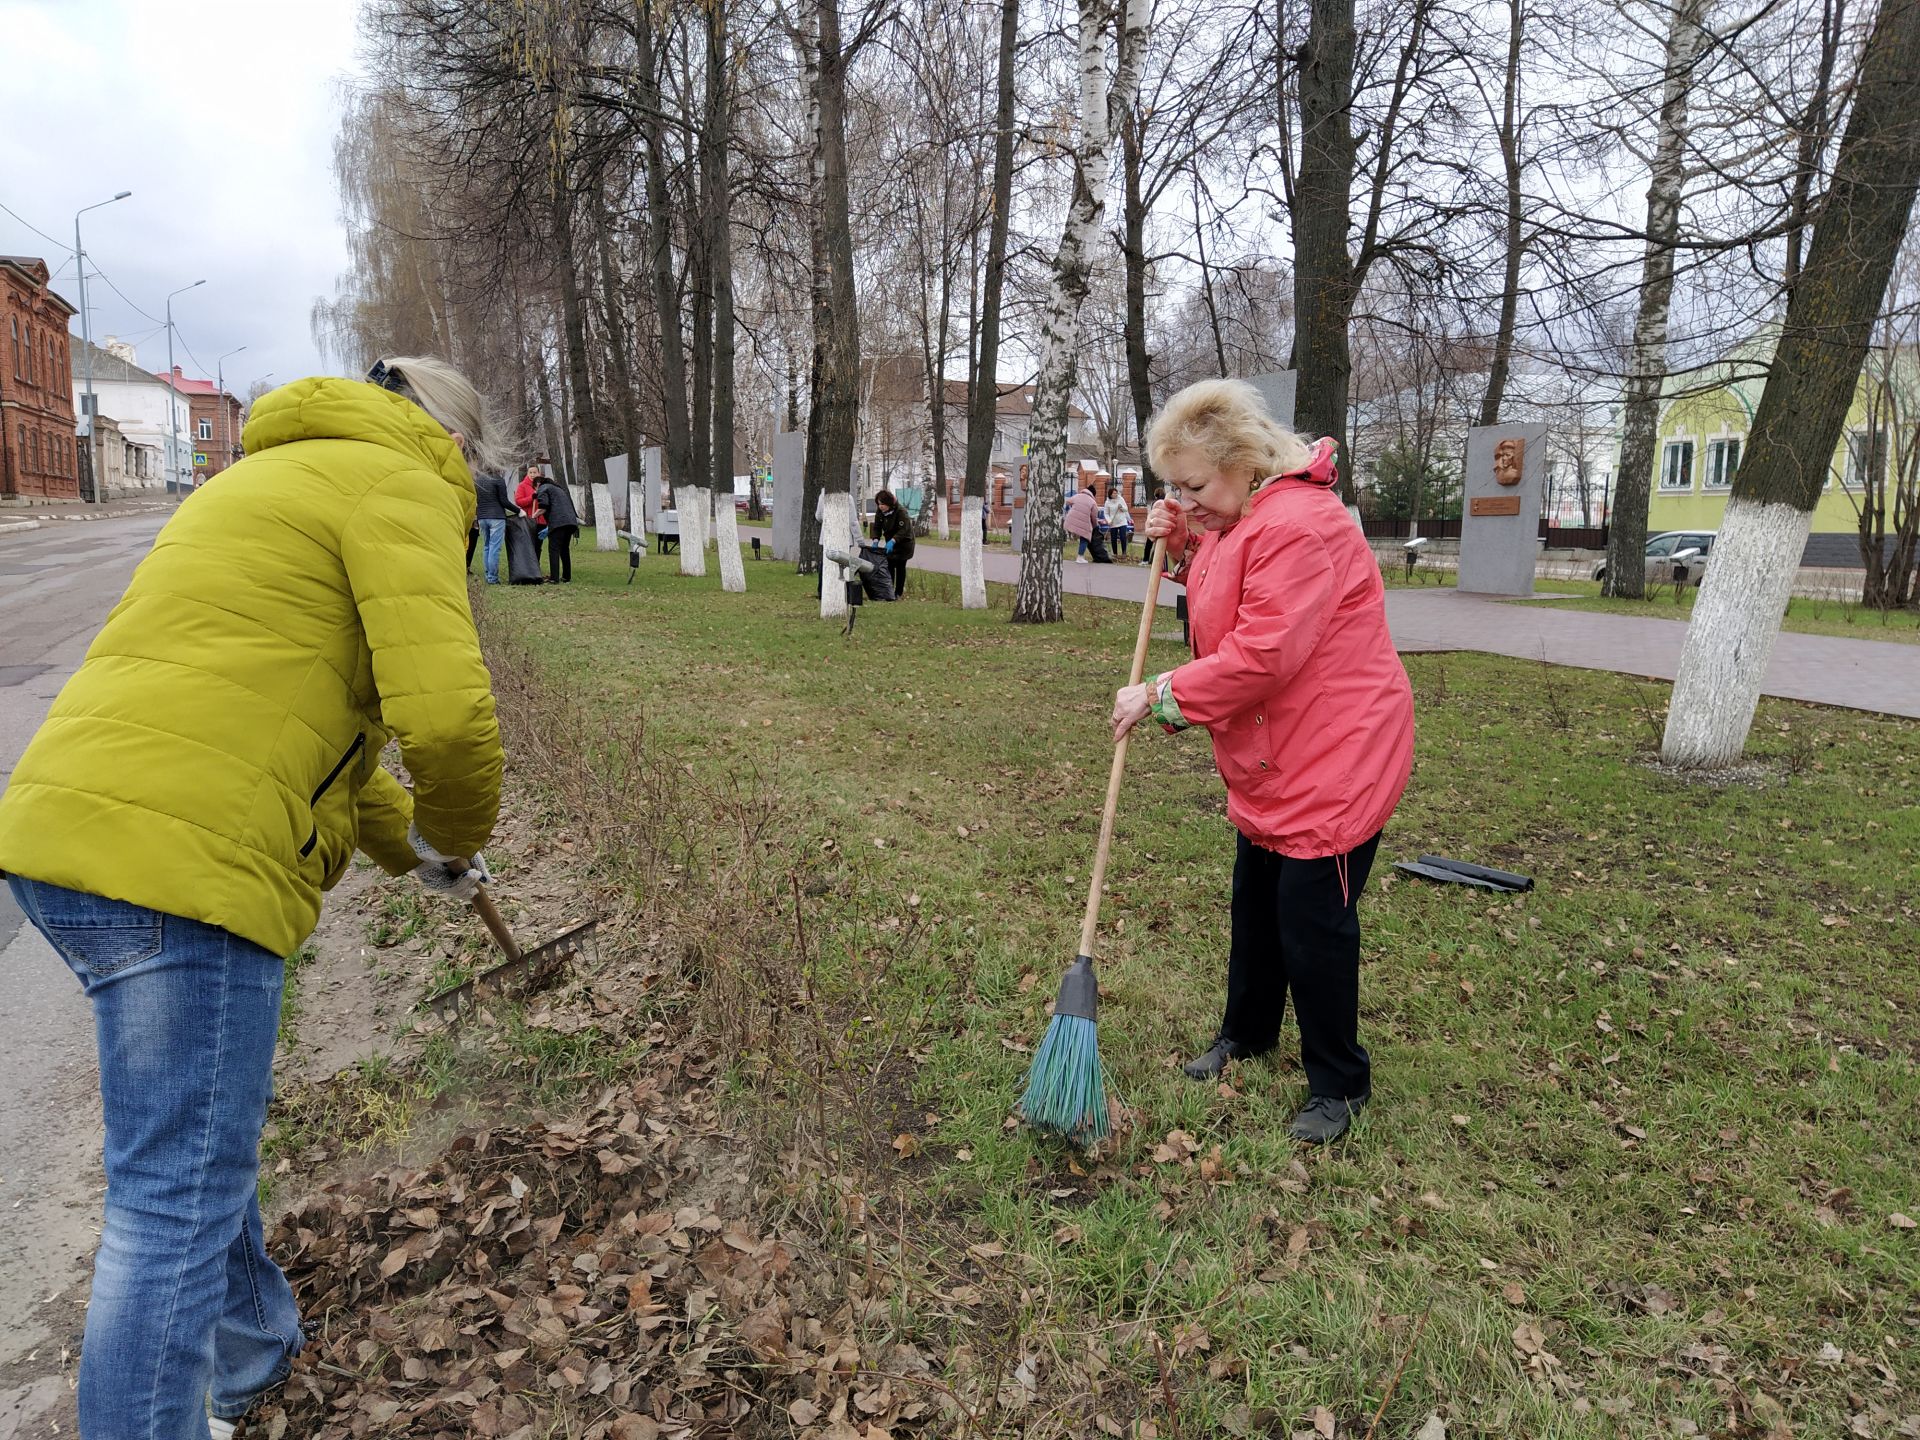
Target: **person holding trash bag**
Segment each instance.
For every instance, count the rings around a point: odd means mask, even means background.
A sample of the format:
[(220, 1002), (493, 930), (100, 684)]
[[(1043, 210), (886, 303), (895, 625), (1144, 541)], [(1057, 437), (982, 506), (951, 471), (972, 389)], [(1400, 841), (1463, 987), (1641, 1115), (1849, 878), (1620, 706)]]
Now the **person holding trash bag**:
[(1144, 533), (1167, 546), (1170, 577), (1186, 585), (1195, 659), (1116, 693), (1112, 720), (1116, 739), (1151, 714), (1169, 733), (1199, 724), (1209, 729), (1238, 839), (1233, 877), (1226, 1008), (1216, 1041), (1184, 1069), (1193, 1079), (1214, 1080), (1229, 1061), (1262, 1053), (1275, 1046), (1288, 995), (1292, 996), (1310, 1097), (1289, 1128), (1294, 1139), (1323, 1144), (1342, 1135), (1371, 1094), (1370, 1057), (1357, 1038), (1360, 935), (1357, 907), (1380, 837), (1410, 775), (1414, 734), (1411, 687), (1389, 635), (1378, 563), (1337, 497), (1335, 442), (1308, 443), (1270, 418), (1256, 391), (1243, 381), (1211, 380), (1175, 394), (1149, 428), (1148, 459), (1174, 498), (1152, 506)]
[(903, 599), (907, 562), (914, 554), (915, 542), (913, 522), (890, 489), (880, 489), (875, 496), (875, 516), (872, 526), (872, 539), (884, 546), (891, 579), (892, 599)]
[(513, 500), (518, 509), (528, 517), (533, 539), (534, 557), (537, 565), (541, 545), (547, 522), (537, 503), (536, 490), (545, 477), (537, 467), (529, 465), (514, 491)]
[[(105, 1127), (106, 1198), (78, 1376), (80, 1432), (101, 1440), (216, 1440), (286, 1376), (304, 1338), (288, 1282), (264, 1250), (256, 1187), (286, 960), (313, 932), (324, 893), (344, 875), (357, 848), (394, 876), (411, 872), (436, 894), (467, 902), (490, 876), (479, 853), (496, 823), (503, 759), (490, 685), (466, 593), (461, 546), (476, 509), (474, 467), (486, 467), (493, 441), (482, 400), (460, 374), (440, 360), (401, 358), (376, 363), (366, 382), (314, 377), (280, 387), (255, 404), (233, 482), (193, 493), (169, 520), (14, 769), (0, 804), (0, 865), (16, 902), (77, 977), (94, 1011)], [(411, 796), (378, 761), (390, 736), (414, 782)]]
[(536, 486), (535, 501), (547, 517), (548, 535), (548, 576), (550, 583), (572, 583), (570, 546), (580, 529), (579, 517), (567, 488), (556, 481), (543, 478)]
[(1066, 533), (1079, 541), (1076, 563), (1089, 563), (1089, 552), (1094, 563), (1111, 563), (1105, 546), (1104, 521), (1101, 517), (1099, 504), (1090, 486), (1083, 486), (1067, 499), (1063, 523)]

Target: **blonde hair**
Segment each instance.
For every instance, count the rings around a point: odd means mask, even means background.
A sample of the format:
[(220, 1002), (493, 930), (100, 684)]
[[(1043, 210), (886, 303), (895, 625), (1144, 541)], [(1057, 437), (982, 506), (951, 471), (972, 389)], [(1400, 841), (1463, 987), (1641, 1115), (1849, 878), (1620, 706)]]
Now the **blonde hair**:
[(451, 434), (457, 432), (464, 438), (469, 466), (472, 470), (503, 471), (511, 461), (511, 448), (504, 442), (486, 401), (464, 374), (443, 360), (424, 356), (385, 357), (381, 362), (396, 380), (395, 392), (414, 402)]
[(1242, 380), (1216, 379), (1192, 383), (1174, 395), (1150, 423), (1146, 439), (1149, 462), (1156, 475), (1165, 475), (1173, 455), (1194, 450), (1220, 471), (1250, 471), (1257, 480), (1302, 469), (1312, 460), (1312, 449), (1303, 437), (1272, 419), (1255, 387)]

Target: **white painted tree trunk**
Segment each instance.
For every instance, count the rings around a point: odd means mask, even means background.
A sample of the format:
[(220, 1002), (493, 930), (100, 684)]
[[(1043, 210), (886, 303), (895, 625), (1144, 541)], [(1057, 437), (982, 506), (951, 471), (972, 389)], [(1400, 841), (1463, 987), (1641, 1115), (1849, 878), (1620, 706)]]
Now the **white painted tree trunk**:
[(685, 486), (676, 488), (675, 496), (681, 534), (679, 549), (681, 572), (684, 576), (705, 577), (705, 553), (709, 492), (704, 488)]
[(961, 503), (960, 540), (961, 605), (963, 609), (978, 610), (987, 608), (983, 559), (983, 518), (987, 503), (983, 497), (965, 497)]
[(852, 530), (853, 504), (851, 495), (845, 492), (828, 492), (823, 497), (823, 512), (821, 524), (822, 576), (820, 613), (822, 618), (836, 618), (844, 616), (848, 609), (845, 590), (846, 573), (839, 565), (826, 561), (824, 553), (827, 548), (847, 548)]
[(732, 494), (721, 496), (715, 511), (715, 540), (723, 591), (743, 594), (746, 590), (746, 579), (738, 532), (738, 518)]
[(1661, 752), (1667, 764), (1692, 768), (1720, 768), (1736, 763), (1743, 752), (1773, 648), (1810, 529), (1812, 514), (1788, 503), (1760, 503), (1735, 496), (1728, 504), (1692, 616), (1673, 692)]

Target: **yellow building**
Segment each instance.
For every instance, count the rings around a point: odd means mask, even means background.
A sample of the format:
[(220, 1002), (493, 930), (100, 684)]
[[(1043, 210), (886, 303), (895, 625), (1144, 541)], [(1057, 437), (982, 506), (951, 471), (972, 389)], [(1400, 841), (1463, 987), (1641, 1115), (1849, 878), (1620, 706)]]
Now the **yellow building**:
[[(1669, 376), (1663, 392), (1648, 520), (1649, 535), (1672, 530), (1717, 530), (1758, 409), (1774, 339), (1771, 332), (1747, 342), (1713, 364)], [(1897, 426), (1911, 427), (1920, 416), (1920, 366), (1912, 349), (1893, 352), (1870, 350), (1839, 442), (1830, 458), (1825, 486), (1816, 507), (1803, 565), (1858, 566), (1859, 500), (1869, 479), (1885, 481), (1899, 442)]]

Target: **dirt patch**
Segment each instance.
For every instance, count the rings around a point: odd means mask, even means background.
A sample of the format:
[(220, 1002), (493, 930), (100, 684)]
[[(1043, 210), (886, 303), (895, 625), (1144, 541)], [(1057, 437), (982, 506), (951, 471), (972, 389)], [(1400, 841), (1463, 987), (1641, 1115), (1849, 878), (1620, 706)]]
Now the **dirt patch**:
[(306, 948), (312, 956), (300, 968), (295, 982), (292, 1023), (284, 1026), (280, 1051), (276, 1057), (277, 1078), (283, 1083), (317, 1083), (392, 1046), (396, 1030), (404, 1025), (409, 999), (409, 976), (388, 963), (389, 952), (373, 944), (369, 931), (370, 912), (387, 879), (379, 869), (356, 864), (325, 900), (320, 920)]

